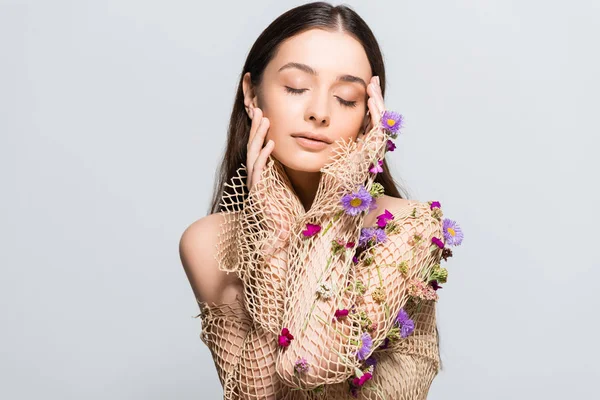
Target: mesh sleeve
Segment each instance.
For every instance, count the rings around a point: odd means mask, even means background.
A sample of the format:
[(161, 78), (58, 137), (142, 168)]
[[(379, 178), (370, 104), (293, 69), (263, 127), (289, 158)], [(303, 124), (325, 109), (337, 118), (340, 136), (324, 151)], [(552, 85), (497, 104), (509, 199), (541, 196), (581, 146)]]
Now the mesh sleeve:
[[(426, 279), (440, 258), (441, 250), (431, 242), (433, 237), (441, 237), (441, 222), (430, 213), (428, 203), (409, 202), (407, 206), (394, 211), (395, 231), (387, 236), (386, 241), (372, 247), (371, 251), (362, 253), (356, 264), (351, 260), (351, 252), (332, 254), (331, 242), (342, 235), (342, 241), (356, 240), (343, 235), (349, 230), (343, 219), (316, 241), (307, 243), (305, 253), (290, 258), (291, 263), (296, 258), (304, 260), (303, 267), (298, 268), (287, 298), (289, 306), (285, 311), (283, 322), (298, 339), (280, 354), (278, 370), (287, 385), (296, 385), (306, 389), (341, 382), (349, 378), (376, 347), (380, 346), (394, 326), (399, 311), (407, 302), (413, 292), (412, 284)], [(312, 367), (309, 373), (302, 374), (300, 380), (294, 372), (294, 361), (302, 357), (306, 358)], [(336, 310), (352, 310), (347, 317), (340, 319), (335, 318)], [(330, 298), (325, 298), (319, 290), (325, 285), (334, 293)]]

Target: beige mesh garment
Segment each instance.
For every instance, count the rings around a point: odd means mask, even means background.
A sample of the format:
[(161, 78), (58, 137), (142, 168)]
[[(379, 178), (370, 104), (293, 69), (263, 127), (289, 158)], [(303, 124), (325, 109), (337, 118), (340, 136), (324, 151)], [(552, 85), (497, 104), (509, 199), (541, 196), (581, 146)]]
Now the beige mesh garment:
[[(247, 194), (245, 166), (238, 169), (237, 174), (226, 186), (222, 202), (223, 217), (216, 256), (221, 270), (237, 274), (243, 283), (244, 291), (230, 304), (200, 304), (202, 323), (202, 340), (210, 348), (224, 391), (224, 399), (425, 399), (432, 381), (440, 368), (435, 325), (436, 292), (426, 284), (433, 273), (440, 270), (441, 249), (432, 243), (433, 238), (443, 239), (441, 209), (430, 207), (430, 202), (408, 201), (389, 211), (393, 217), (383, 230), (374, 228), (380, 236), (370, 237), (363, 221), (368, 210), (352, 215), (342, 207), (340, 199), (344, 195), (357, 192), (361, 185), (376, 198), (380, 193), (374, 183), (375, 174), (368, 170), (384, 157), (389, 136), (382, 127), (374, 127), (361, 144), (337, 141), (331, 162), (321, 170), (322, 176), (313, 205), (307, 212), (299, 202), (279, 162), (271, 157), (259, 181)], [(414, 322), (414, 330), (408, 337), (402, 337), (397, 317), (402, 308)], [(308, 236), (308, 224), (321, 226), (319, 233)], [(280, 341), (283, 328), (287, 328), (294, 339)]]

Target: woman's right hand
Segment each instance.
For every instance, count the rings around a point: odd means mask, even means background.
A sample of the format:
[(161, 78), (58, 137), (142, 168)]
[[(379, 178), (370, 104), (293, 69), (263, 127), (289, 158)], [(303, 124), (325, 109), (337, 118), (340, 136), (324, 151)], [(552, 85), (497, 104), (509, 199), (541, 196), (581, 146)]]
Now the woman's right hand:
[(299, 200), (292, 188), (281, 163), (271, 156), (275, 146), (274, 140), (270, 140), (265, 144), (268, 131), (270, 127), (270, 122), (268, 118), (264, 117), (261, 108), (255, 107), (251, 112), (252, 122), (247, 145), (247, 183), (249, 194), (257, 204), (255, 204), (263, 215), (265, 227), (278, 238), (276, 246), (286, 242), (296, 218), (303, 210)]
[(247, 158), (246, 162), (247, 168), (247, 185), (249, 192), (260, 179), (262, 172), (265, 168), (269, 156), (273, 150), (275, 145), (273, 140), (269, 140), (265, 146), (264, 143), (270, 124), (268, 118), (264, 117), (261, 109), (255, 106), (250, 113), (252, 122), (247, 147)]

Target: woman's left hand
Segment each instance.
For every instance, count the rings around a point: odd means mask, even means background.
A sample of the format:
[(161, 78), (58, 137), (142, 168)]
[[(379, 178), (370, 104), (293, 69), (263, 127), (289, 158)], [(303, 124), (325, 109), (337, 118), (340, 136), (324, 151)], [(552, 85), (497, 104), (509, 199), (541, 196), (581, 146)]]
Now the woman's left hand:
[(368, 124), (364, 132), (360, 133), (357, 138), (364, 138), (365, 135), (374, 128), (374, 122), (379, 123), (382, 115), (385, 110), (384, 100), (380, 85), (380, 80), (378, 76), (373, 76), (370, 81), (367, 87), (367, 94), (369, 97), (367, 102), (368, 112), (370, 116)]

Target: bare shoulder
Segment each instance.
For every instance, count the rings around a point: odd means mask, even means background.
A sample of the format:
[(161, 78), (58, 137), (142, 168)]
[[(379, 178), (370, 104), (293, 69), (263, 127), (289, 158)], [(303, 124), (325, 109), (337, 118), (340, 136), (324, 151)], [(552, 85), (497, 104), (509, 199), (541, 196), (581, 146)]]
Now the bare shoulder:
[(422, 202), (414, 200), (393, 197), (384, 194), (384, 195), (376, 199), (376, 205), (377, 207), (370, 211), (365, 217), (364, 226), (370, 227), (375, 225), (377, 216), (381, 215), (387, 210), (394, 214), (403, 209), (407, 207), (422, 205)]
[(216, 256), (219, 232), (221, 224), (224, 220), (223, 213), (215, 213), (206, 216), (192, 223), (184, 231), (179, 242), (179, 251), (181, 262), (189, 281), (197, 301), (218, 303), (226, 301), (231, 296), (230, 290), (241, 283), (236, 276), (219, 270)]

